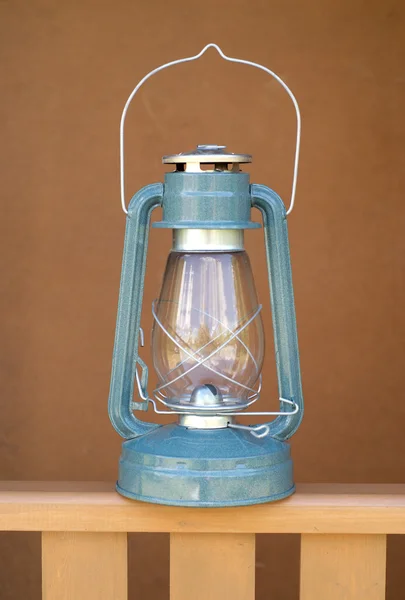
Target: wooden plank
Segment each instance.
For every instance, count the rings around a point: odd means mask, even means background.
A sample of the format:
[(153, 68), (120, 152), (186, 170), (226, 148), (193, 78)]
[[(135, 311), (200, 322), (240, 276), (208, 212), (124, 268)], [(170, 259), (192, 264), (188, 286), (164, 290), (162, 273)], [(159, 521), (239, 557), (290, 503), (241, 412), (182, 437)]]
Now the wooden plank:
[(127, 535), (122, 533), (44, 532), (42, 536), (42, 600), (127, 600)]
[(113, 484), (99, 483), (6, 483), (0, 484), (0, 531), (83, 531), (106, 532), (249, 533), (304, 533), (405, 534), (405, 485), (298, 485), (296, 495), (279, 502), (240, 508), (205, 509), (162, 506), (128, 500), (115, 493)]
[(255, 534), (187, 534), (175, 533), (170, 535), (170, 600), (223, 600), (227, 598), (234, 600), (254, 600), (255, 594)]
[(301, 542), (301, 585), (300, 600), (384, 600), (386, 583), (386, 535), (303, 535)]

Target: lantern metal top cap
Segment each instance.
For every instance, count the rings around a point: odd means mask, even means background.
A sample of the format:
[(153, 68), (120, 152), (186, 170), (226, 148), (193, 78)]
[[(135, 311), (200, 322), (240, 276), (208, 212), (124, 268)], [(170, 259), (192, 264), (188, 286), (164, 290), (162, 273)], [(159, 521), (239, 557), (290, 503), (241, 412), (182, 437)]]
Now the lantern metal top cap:
[(198, 164), (215, 164), (224, 163), (228, 164), (247, 163), (252, 163), (252, 156), (248, 154), (243, 154), (231, 153), (226, 151), (226, 146), (213, 145), (208, 144), (206, 145), (198, 145), (196, 149), (192, 151), (177, 154), (167, 155), (162, 158), (163, 164), (187, 164), (191, 163)]

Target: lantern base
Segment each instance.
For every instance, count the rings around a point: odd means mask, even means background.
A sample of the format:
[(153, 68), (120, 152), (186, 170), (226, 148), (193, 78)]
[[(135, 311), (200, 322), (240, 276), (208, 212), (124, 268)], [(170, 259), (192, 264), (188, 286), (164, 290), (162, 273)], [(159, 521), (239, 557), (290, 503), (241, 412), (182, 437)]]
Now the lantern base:
[(158, 504), (201, 507), (220, 507), (246, 505), (269, 502), (287, 497), (295, 491), (289, 445), (270, 437), (255, 438), (248, 431), (229, 428), (217, 429), (191, 429), (175, 424), (171, 424), (157, 428), (146, 434), (124, 442), (120, 463), (117, 491), (125, 497)]

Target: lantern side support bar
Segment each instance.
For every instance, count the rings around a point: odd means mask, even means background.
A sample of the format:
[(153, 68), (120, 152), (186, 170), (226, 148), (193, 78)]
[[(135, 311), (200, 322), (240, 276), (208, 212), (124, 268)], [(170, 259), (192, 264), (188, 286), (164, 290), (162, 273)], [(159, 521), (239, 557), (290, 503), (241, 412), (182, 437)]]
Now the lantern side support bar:
[[(263, 185), (251, 184), (252, 205), (260, 210), (263, 220), (269, 283), (271, 300), (276, 362), (279, 392), (279, 397), (293, 401), (299, 408), (294, 414), (279, 416), (269, 424), (271, 436), (284, 441), (293, 435), (300, 425), (304, 411), (300, 369), (299, 354), (294, 301), (286, 212), (283, 202), (275, 192)], [(280, 402), (280, 412), (288, 411), (288, 404)]]
[[(137, 192), (129, 205), (126, 228), (116, 329), (109, 400), (109, 415), (112, 423), (117, 432), (124, 438), (131, 438), (148, 432), (157, 427), (156, 424), (144, 422), (136, 418), (132, 411), (132, 403), (135, 378), (139, 381), (144, 396), (148, 396), (146, 391), (148, 375), (147, 367), (138, 355), (138, 346), (140, 334), (140, 324), (146, 264), (146, 259), (151, 211), (162, 204), (163, 190), (163, 185), (159, 183), (149, 185)], [(138, 408), (146, 410), (149, 402), (145, 401)], [(143, 371), (140, 379), (137, 373), (138, 364)]]

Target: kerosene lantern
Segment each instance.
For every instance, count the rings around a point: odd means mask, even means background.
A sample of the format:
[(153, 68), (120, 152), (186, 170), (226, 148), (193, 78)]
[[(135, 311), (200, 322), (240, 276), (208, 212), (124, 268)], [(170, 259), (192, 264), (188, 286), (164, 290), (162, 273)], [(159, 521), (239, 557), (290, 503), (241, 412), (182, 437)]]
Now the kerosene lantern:
[[(287, 226), (287, 215), (293, 207), (298, 163), (300, 124), (299, 111), (294, 96), (278, 76), (261, 65), (228, 57), (215, 44), (209, 44), (197, 55), (163, 65), (144, 77), (129, 97), (121, 121), (121, 198), (127, 220), (109, 402), (110, 420), (117, 431), (124, 439), (117, 485), (118, 492), (127, 497), (155, 503), (203, 507), (245, 505), (282, 499), (294, 492), (290, 447), (285, 441), (297, 430), (303, 415), (303, 406)], [(166, 173), (164, 183), (148, 185), (136, 193), (126, 209), (124, 190), (124, 121), (129, 104), (141, 85), (152, 75), (166, 67), (198, 58), (210, 47), (214, 47), (224, 59), (257, 67), (275, 77), (288, 92), (296, 108), (298, 128), (292, 199), (288, 212), (278, 194), (263, 185), (251, 184), (241, 165), (251, 162), (251, 155), (231, 153), (224, 146), (199, 145), (194, 151), (165, 156), (162, 161), (174, 169)], [(254, 412), (249, 414), (276, 416), (266, 424), (246, 425), (237, 421), (260, 396), (264, 352), (264, 334), (258, 299), (248, 256), (244, 248), (244, 230), (260, 228), (250, 217), (253, 207), (261, 211), (265, 236), (280, 404), (279, 412)], [(148, 369), (138, 353), (139, 343), (143, 344), (143, 332), (140, 326), (150, 215), (155, 207), (162, 207), (163, 219), (152, 226), (173, 230), (173, 243), (168, 259), (159, 298), (153, 304), (152, 350), (156, 381), (153, 392), (148, 392)], [(151, 406), (157, 413), (172, 414), (175, 422), (164, 426), (138, 419), (135, 411), (147, 411)], [(139, 398), (133, 399), (135, 383)]]

